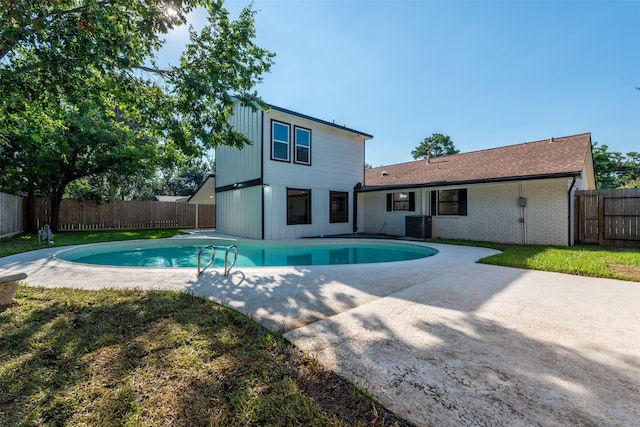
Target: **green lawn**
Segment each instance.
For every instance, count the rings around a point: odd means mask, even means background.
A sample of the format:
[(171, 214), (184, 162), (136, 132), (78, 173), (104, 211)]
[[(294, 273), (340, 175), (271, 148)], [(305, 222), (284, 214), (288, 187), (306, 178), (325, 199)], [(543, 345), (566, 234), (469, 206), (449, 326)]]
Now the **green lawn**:
[[(126, 426), (252, 426), (277, 425), (332, 426), (402, 426), (407, 425), (376, 402), (366, 389), (348, 382), (319, 366), (314, 359), (298, 351), (278, 335), (266, 330), (249, 318), (231, 309), (185, 293), (110, 289), (95, 291), (38, 288), (21, 286), (16, 296), (18, 304), (0, 311), (0, 425), (22, 426), (45, 425)], [(145, 230), (141, 231), (56, 233), (53, 240), (56, 247), (60, 246), (120, 240), (162, 238), (182, 234), (176, 230)], [(0, 257), (49, 247), (38, 243), (36, 234), (0, 240)]]
[[(62, 232), (53, 234), (53, 247), (82, 244), (125, 240), (165, 238), (183, 234), (183, 232), (173, 229), (160, 229), (156, 230), (114, 231)], [(38, 243), (38, 238), (37, 234), (28, 234), (17, 237), (0, 239), (0, 257), (8, 256), (15, 254), (50, 247), (45, 243)]]
[(510, 245), (485, 242), (473, 242), (454, 240), (446, 240), (432, 239), (431, 242), (479, 246), (494, 248), (502, 251), (502, 253), (481, 259), (480, 263), (536, 270), (557, 272), (584, 276), (610, 278), (623, 280), (640, 281), (640, 249), (630, 248), (610, 248), (588, 245), (579, 245), (571, 247), (563, 247), (524, 245)]
[(370, 426), (406, 425), (374, 402), (368, 394), (319, 366), (314, 359), (296, 349), (249, 318), (216, 303), (184, 293), (164, 291), (47, 289), (21, 286), (16, 296), (18, 303), (0, 313), (0, 426), (262, 426), (266, 425), (339, 426), (355, 425)]

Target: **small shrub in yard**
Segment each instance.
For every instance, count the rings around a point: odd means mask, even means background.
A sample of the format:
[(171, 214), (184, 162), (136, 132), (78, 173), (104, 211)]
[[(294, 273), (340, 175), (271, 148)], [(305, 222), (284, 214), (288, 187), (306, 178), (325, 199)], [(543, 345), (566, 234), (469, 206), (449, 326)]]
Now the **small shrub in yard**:
[(329, 371), (322, 369), (311, 357), (296, 350), (280, 337), (266, 330), (250, 319), (230, 309), (188, 294), (168, 291), (108, 290), (93, 291), (20, 287), (17, 296), (18, 303), (0, 313), (0, 425), (21, 426), (45, 425), (130, 426), (251, 426), (274, 425), (336, 426), (351, 425), (406, 425), (378, 405), (364, 393), (353, 393), (353, 387)]

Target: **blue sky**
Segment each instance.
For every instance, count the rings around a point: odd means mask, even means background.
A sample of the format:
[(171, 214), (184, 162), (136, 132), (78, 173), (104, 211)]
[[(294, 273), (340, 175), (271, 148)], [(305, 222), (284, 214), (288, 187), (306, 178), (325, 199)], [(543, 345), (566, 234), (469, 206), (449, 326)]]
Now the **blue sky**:
[[(640, 1), (544, 1), (296, 0), (255, 0), (257, 44), (276, 53), (275, 64), (258, 89), (259, 94), (269, 103), (344, 125), (374, 135), (366, 144), (366, 163), (378, 166), (413, 160), (410, 153), (424, 138), (437, 132), (449, 135), (458, 149), (465, 152), (587, 132), (591, 132), (593, 141), (619, 152), (640, 151), (640, 73)], [(169, 37), (160, 61), (172, 61), (172, 52), (179, 50), (187, 31), (179, 31)], [(232, 16), (249, 3), (241, 0), (227, 0), (226, 5)], [(193, 25), (198, 26), (199, 15), (193, 15)]]

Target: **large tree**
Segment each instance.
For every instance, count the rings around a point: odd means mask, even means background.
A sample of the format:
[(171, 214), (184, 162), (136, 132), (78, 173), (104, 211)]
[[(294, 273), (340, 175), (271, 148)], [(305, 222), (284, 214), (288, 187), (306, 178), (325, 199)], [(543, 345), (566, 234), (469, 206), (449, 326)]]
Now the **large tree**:
[(424, 139), (411, 153), (414, 159), (426, 159), (429, 157), (437, 157), (459, 153), (459, 150), (456, 149), (453, 142), (449, 136), (438, 133), (435, 133)]
[(615, 188), (636, 188), (640, 187), (640, 153), (636, 152), (630, 152), (625, 155), (619, 152), (613, 151), (609, 151), (609, 147), (605, 144), (601, 145), (594, 141), (592, 150), (597, 186), (598, 189)]
[[(255, 45), (254, 12), (248, 7), (233, 21), (220, 0), (66, 0), (40, 1), (18, 0), (13, 2), (2, 2), (0, 8), (0, 81), (2, 85), (0, 101), (0, 187), (49, 196), (52, 202), (51, 227), (57, 229), (60, 203), (68, 184), (84, 177), (153, 175), (158, 167), (170, 167), (177, 162), (200, 155), (221, 144), (241, 147), (249, 141), (230, 127), (228, 119), (235, 101), (255, 108), (264, 105), (254, 89), (271, 66), (273, 54)], [(163, 44), (163, 37), (177, 26), (186, 23), (186, 14), (200, 6), (208, 12), (208, 24), (198, 32), (190, 28), (190, 40), (176, 65), (162, 69), (156, 65), (156, 54)]]

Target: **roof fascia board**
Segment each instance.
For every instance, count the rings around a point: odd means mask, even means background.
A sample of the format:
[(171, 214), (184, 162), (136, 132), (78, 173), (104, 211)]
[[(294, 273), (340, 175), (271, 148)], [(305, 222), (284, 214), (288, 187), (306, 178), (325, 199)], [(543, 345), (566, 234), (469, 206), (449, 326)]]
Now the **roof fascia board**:
[(366, 139), (370, 139), (374, 136), (354, 129), (353, 129), (320, 119), (300, 113), (280, 107), (271, 104), (267, 104), (268, 107), (276, 111), (291, 115), (304, 119), (325, 125), (334, 128), (353, 133), (357, 135)]
[(551, 174), (498, 178), (477, 179), (473, 180), (453, 181), (438, 181), (429, 183), (409, 184), (382, 185), (374, 186), (365, 186), (358, 190), (358, 192), (369, 192), (389, 190), (413, 188), (422, 188), (443, 187), (474, 184), (504, 182), (532, 180), (569, 177), (581, 176), (581, 171), (576, 172), (571, 172)]

